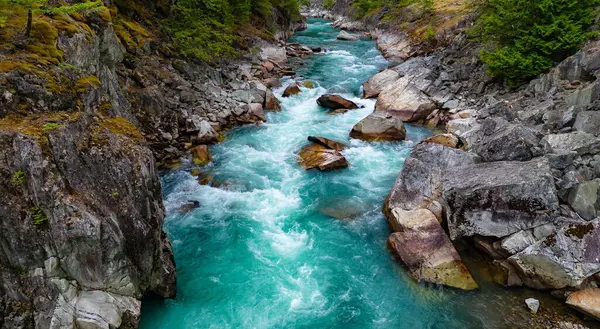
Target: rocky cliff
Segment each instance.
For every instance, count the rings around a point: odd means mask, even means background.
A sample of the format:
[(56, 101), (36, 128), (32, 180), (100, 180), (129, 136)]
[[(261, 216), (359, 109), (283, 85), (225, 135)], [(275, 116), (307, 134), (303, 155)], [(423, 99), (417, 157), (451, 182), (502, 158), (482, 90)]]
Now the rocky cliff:
[(265, 120), (263, 106), (274, 106), (272, 96), (265, 86), (278, 81), (271, 78), (286, 70), (286, 51), (281, 40), (303, 24), (285, 23), (275, 37), (262, 39), (252, 35), (245, 36), (254, 47), (242, 53), (240, 58), (209, 65), (183, 60), (167, 47), (169, 38), (162, 33), (151, 13), (169, 14), (168, 2), (104, 2), (104, 6), (90, 12), (34, 16), (30, 41), (22, 36), (27, 11), (13, 6), (1, 33), (0, 72), (0, 144), (3, 151), (0, 160), (0, 279), (0, 328), (137, 328), (142, 296), (151, 294), (164, 298), (175, 297), (176, 272), (170, 243), (162, 228), (165, 214), (157, 167), (176, 164), (193, 146), (216, 142), (223, 130), (234, 125)]

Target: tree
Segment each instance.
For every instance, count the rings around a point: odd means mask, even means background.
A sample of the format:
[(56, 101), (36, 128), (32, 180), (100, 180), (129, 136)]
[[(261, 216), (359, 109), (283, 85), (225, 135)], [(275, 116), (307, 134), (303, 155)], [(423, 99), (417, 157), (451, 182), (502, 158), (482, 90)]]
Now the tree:
[(513, 88), (534, 77), (550, 69), (554, 63), (563, 59), (575, 52), (584, 42), (596, 34), (588, 31), (595, 19), (597, 8), (600, 4), (600, 0), (490, 0), (483, 6), (483, 11), (476, 28), (487, 48), (481, 52), (481, 58), (487, 65), (488, 72), (494, 76), (506, 79), (509, 86)]

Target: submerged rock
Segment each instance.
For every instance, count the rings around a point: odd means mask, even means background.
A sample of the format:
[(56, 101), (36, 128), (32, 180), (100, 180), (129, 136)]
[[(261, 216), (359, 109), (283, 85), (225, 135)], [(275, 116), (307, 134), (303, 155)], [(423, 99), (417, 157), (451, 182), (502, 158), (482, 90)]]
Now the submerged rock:
[(580, 291), (576, 291), (569, 294), (567, 298), (566, 304), (589, 316), (594, 318), (600, 321), (600, 288), (589, 288)]
[(295, 82), (287, 86), (282, 95), (282, 97), (289, 97), (300, 93), (301, 91), (297, 83)]
[(351, 34), (343, 30), (335, 37), (339, 40), (350, 41), (355, 41), (360, 39), (361, 38), (357, 35)]
[(363, 98), (372, 98), (376, 97), (380, 94), (382, 90), (389, 86), (392, 82), (396, 81), (400, 77), (399, 73), (391, 69), (387, 69), (381, 72), (380, 72), (373, 76), (367, 81), (363, 84)]
[(398, 231), (392, 234), (387, 241), (388, 247), (408, 268), (413, 277), (418, 280), (466, 290), (471, 290), (479, 288), (463, 263), (459, 255), (434, 215), (428, 210), (422, 209), (414, 211), (405, 211), (399, 208), (394, 208), (391, 213), (394, 220), (392, 226)]
[(534, 298), (529, 298), (525, 300), (525, 302), (528, 308), (531, 312), (531, 313), (535, 314), (538, 312), (540, 305), (540, 301)]
[(207, 145), (198, 145), (192, 149), (193, 162), (198, 166), (203, 166), (207, 164), (211, 161), (211, 158)]
[(266, 110), (273, 111), (279, 111), (282, 109), (278, 100), (270, 89), (268, 89), (266, 93), (264, 109)]
[(552, 221), (552, 213), (558, 209), (558, 200), (550, 167), (546, 159), (538, 159), (527, 162), (497, 162), (458, 166), (450, 169), (445, 173), (443, 182), (442, 195), (447, 205), (448, 223), (450, 235), (453, 240), (461, 237), (477, 235), (503, 237), (524, 229), (532, 228)]
[(308, 140), (314, 143), (303, 147), (299, 153), (299, 159), (298, 163), (307, 170), (316, 168), (322, 171), (329, 171), (348, 167), (348, 163), (344, 156), (339, 151), (343, 150), (344, 144), (321, 137), (310, 136)]
[(327, 108), (336, 110), (337, 109), (356, 109), (360, 107), (353, 102), (342, 97), (337, 95), (328, 94), (324, 94), (317, 99), (317, 102), (319, 106)]
[(402, 141), (406, 139), (406, 130), (402, 121), (397, 117), (387, 114), (374, 112), (362, 120), (353, 127), (350, 133), (350, 137), (370, 141)]
[(588, 278), (600, 271), (600, 231), (600, 218), (591, 222), (568, 225), (543, 240), (537, 242), (521, 252), (508, 259), (520, 271), (526, 285), (538, 288), (562, 289), (568, 287), (577, 288)]

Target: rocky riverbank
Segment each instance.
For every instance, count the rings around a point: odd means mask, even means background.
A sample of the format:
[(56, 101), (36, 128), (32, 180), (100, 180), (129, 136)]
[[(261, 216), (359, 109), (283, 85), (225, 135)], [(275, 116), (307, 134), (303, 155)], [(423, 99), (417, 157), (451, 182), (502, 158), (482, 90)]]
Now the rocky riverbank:
[[(404, 31), (373, 19), (359, 22), (348, 19), (348, 6), (338, 1), (332, 12), (320, 9), (317, 3), (306, 14), (336, 19), (335, 26), (365, 32), (373, 36), (385, 56), (398, 63), (371, 78), (364, 86), (364, 96), (378, 98), (374, 114), (393, 116), (407, 123), (423, 124), (444, 129), (448, 135), (437, 137), (418, 145), (408, 159), (384, 205), (384, 211), (393, 232), (388, 243), (389, 247), (410, 270), (415, 279), (470, 289), (472, 279), (451, 245), (445, 241), (464, 241), (486, 254), (490, 262), (499, 272), (499, 283), (508, 286), (522, 286), (551, 291), (552, 296), (577, 302), (575, 308), (597, 319), (594, 295), (600, 282), (599, 184), (600, 180), (600, 118), (597, 77), (600, 72), (600, 41), (593, 40), (577, 53), (521, 88), (512, 91), (487, 76), (478, 55), (481, 46), (468, 40), (462, 27), (469, 17), (437, 34), (437, 46), (422, 53), (424, 43), (408, 36)], [(579, 296), (588, 296), (584, 302)]]

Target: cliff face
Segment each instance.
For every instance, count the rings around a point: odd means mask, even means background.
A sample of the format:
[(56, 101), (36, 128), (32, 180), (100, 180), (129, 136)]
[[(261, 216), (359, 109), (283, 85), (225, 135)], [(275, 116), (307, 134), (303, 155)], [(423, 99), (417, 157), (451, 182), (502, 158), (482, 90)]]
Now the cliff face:
[[(176, 294), (175, 266), (170, 243), (162, 229), (165, 214), (157, 166), (174, 163), (194, 145), (216, 142), (221, 131), (233, 125), (264, 120), (263, 105), (267, 97), (266, 81), (283, 68), (287, 52), (274, 40), (249, 40), (261, 47), (257, 56), (222, 62), (217, 67), (180, 60), (167, 46), (169, 40), (151, 25), (142, 26), (148, 8), (156, 8), (159, 14), (169, 15), (169, 2), (117, 1), (89, 14), (36, 15), (32, 25), (31, 40), (25, 41), (21, 36), (26, 11), (15, 7), (0, 35), (0, 210), (0, 328), (137, 328), (142, 296), (151, 294), (170, 299)], [(262, 65), (267, 59), (279, 64), (277, 68)], [(292, 31), (283, 30), (280, 37), (286, 37)], [(292, 23), (285, 22), (289, 28), (296, 28)]]

